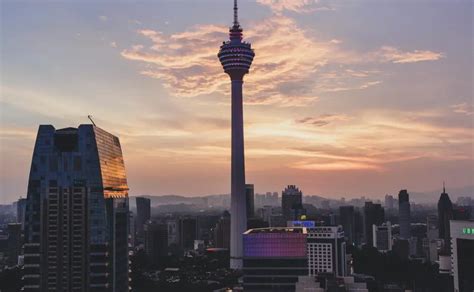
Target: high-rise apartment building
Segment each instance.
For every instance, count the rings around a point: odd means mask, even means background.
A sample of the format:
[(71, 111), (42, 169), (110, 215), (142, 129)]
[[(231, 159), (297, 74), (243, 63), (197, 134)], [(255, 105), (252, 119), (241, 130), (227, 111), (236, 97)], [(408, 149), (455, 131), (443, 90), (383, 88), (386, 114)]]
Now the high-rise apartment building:
[(392, 230), (390, 221), (389, 221), (379, 226), (375, 225), (373, 225), (373, 246), (379, 250), (379, 251), (384, 252), (391, 251), (392, 249)]
[(411, 236), (410, 230), (411, 216), (410, 208), (409, 195), (407, 191), (408, 190), (401, 190), (398, 195), (399, 201), (399, 216), (400, 234), (400, 238), (405, 239), (409, 239)]
[(97, 291), (124, 292), (129, 291), (128, 224), (129, 209), (128, 200), (128, 187), (120, 142), (117, 137), (93, 125), (81, 125), (77, 128), (56, 129), (50, 125), (40, 125), (38, 132), (33, 155), (29, 179), (25, 217), (24, 272), (24, 291), (69, 291)]
[(365, 244), (372, 246), (373, 244), (373, 238), (372, 225), (381, 225), (384, 221), (384, 210), (380, 204), (375, 204), (371, 202), (366, 202), (364, 206), (363, 221), (363, 232), (364, 236)]
[(242, 30), (238, 20), (238, 13), (237, 0), (234, 0), (234, 18), (233, 25), (229, 31), (229, 41), (223, 42), (218, 53), (218, 57), (224, 70), (229, 76), (231, 80), (231, 99), (232, 125), (231, 138), (231, 218), (231, 254), (230, 267), (233, 269), (242, 269), (242, 254), (243, 250), (242, 241), (242, 235), (245, 231), (247, 226), (245, 180), (244, 140), (243, 123), (243, 77), (248, 73), (255, 55), (250, 43), (242, 41), (243, 37)]
[(182, 218), (177, 222), (179, 222), (180, 242), (181, 248), (185, 250), (192, 250), (194, 247), (194, 242), (198, 237), (198, 231), (197, 222), (196, 218)]
[(135, 219), (136, 239), (136, 243), (144, 243), (144, 227), (148, 220), (150, 220), (151, 216), (151, 201), (149, 198), (141, 197), (137, 197), (136, 199), (137, 213)]
[(450, 220), (451, 244), (451, 251), (452, 273), (454, 280), (454, 292), (469, 292), (474, 291), (474, 220)]
[(287, 221), (294, 220), (298, 220), (297, 214), (302, 213), (298, 211), (303, 209), (302, 204), (302, 191), (298, 189), (295, 185), (288, 185), (282, 192), (282, 212), (283, 216)]

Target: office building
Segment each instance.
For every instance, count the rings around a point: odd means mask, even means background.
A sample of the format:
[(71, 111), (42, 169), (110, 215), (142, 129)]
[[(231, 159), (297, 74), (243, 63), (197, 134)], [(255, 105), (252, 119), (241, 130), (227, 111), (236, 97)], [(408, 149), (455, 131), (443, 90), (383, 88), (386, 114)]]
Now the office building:
[(247, 221), (249, 218), (253, 218), (255, 216), (254, 205), (254, 185), (252, 184), (246, 184), (246, 189), (245, 187), (246, 195), (246, 209)]
[(355, 218), (354, 207), (352, 206), (341, 206), (339, 209), (340, 220), (340, 224), (341, 224), (343, 228), (346, 241), (349, 244), (354, 244), (355, 242), (355, 236), (356, 232), (355, 227)]
[(307, 228), (307, 239), (308, 261), (308, 271), (310, 276), (316, 275), (320, 273), (331, 274), (335, 276), (346, 276), (346, 244), (344, 238), (344, 232), (341, 226), (319, 226), (317, 227)]
[(24, 291), (99, 291), (124, 292), (129, 291), (128, 222), (129, 210), (127, 181), (120, 143), (117, 137), (93, 125), (81, 125), (77, 128), (67, 128), (56, 130), (52, 125), (40, 125), (34, 149), (28, 184), (27, 204), (25, 218), (24, 271)]
[(449, 221), (453, 219), (453, 206), (448, 194), (446, 192), (444, 184), (443, 185), (443, 191), (439, 199), (438, 204), (438, 219), (439, 237), (443, 242), (443, 246), (442, 251), (445, 253), (450, 253), (450, 246), (449, 248), (450, 241), (450, 225)]
[(294, 291), (298, 276), (308, 275), (307, 241), (306, 243), (307, 233), (306, 228), (290, 228), (282, 227), (280, 228), (273, 228), (251, 229), (245, 232), (243, 238), (244, 253), (243, 264), (243, 281), (244, 291)]
[(282, 191), (282, 212), (283, 216), (287, 221), (294, 220), (298, 220), (298, 214), (300, 214), (302, 209), (303, 209), (302, 204), (302, 192), (294, 185), (289, 185)]
[(372, 225), (377, 225), (375, 226), (381, 225), (384, 221), (384, 210), (380, 204), (375, 204), (371, 202), (365, 202), (364, 208), (363, 219), (363, 225), (364, 241), (366, 245), (373, 245), (373, 238)]
[(373, 246), (379, 250), (379, 251), (384, 252), (391, 251), (392, 249), (392, 230), (390, 221), (389, 221), (379, 226), (375, 225), (373, 225)]
[(135, 223), (136, 237), (136, 244), (143, 243), (144, 243), (144, 226), (148, 221), (151, 217), (151, 202), (149, 198), (139, 197), (137, 197), (136, 200), (137, 211)]
[(245, 180), (244, 140), (243, 123), (243, 81), (244, 75), (248, 73), (255, 54), (251, 47), (251, 44), (242, 41), (243, 36), (241, 27), (238, 20), (238, 13), (237, 0), (234, 0), (234, 18), (233, 25), (229, 31), (229, 41), (223, 42), (218, 53), (218, 57), (222, 65), (224, 70), (229, 76), (231, 80), (231, 110), (232, 114), (231, 121), (232, 126), (231, 137), (231, 233), (231, 256), (230, 267), (233, 269), (242, 269), (242, 235), (245, 231), (247, 226)]
[(168, 226), (169, 225), (152, 221), (148, 221), (144, 226), (145, 244), (145, 251), (150, 261), (155, 265), (160, 263), (160, 260), (168, 255)]
[(454, 280), (454, 292), (470, 292), (474, 291), (474, 220), (450, 220), (451, 244), (451, 251), (452, 273)]
[(408, 190), (401, 190), (399, 193), (398, 197), (399, 203), (399, 216), (400, 234), (400, 238), (405, 239), (409, 239), (411, 236), (410, 230), (411, 216), (410, 210), (409, 195), (407, 191)]

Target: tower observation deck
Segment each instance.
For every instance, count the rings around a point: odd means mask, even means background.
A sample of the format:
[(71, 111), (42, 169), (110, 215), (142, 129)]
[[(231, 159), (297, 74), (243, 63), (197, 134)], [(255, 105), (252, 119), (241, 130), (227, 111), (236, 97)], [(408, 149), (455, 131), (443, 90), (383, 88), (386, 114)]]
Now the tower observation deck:
[(224, 72), (228, 74), (231, 80), (232, 135), (231, 166), (231, 225), (230, 268), (235, 269), (242, 269), (243, 241), (243, 234), (246, 230), (247, 225), (246, 216), (245, 175), (243, 122), (243, 96), (242, 91), (244, 75), (248, 73), (255, 54), (251, 48), (251, 44), (242, 41), (242, 29), (238, 21), (238, 13), (237, 0), (234, 0), (234, 20), (233, 25), (229, 31), (229, 40), (224, 42), (221, 46), (218, 57), (223, 67)]

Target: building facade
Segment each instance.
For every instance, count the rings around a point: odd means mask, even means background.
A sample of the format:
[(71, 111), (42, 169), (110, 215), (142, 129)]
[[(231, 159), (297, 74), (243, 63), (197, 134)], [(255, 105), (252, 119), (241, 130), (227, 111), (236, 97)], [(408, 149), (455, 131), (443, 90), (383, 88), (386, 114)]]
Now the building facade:
[(321, 273), (328, 274), (332, 274), (335, 276), (344, 276), (347, 274), (346, 269), (346, 245), (344, 237), (344, 232), (341, 226), (316, 226), (318, 227), (307, 228), (307, 243), (308, 265), (308, 272), (311, 277)]
[(298, 276), (303, 276), (308, 274), (307, 239), (307, 229), (303, 227), (288, 228), (282, 227), (280, 228), (269, 228), (251, 229), (245, 232), (243, 238), (244, 253), (243, 264), (243, 271), (244, 275), (243, 280), (244, 291), (294, 291)]
[(129, 290), (128, 242), (129, 224), (128, 188), (120, 142), (117, 137), (93, 125), (81, 125), (77, 128), (56, 129), (50, 125), (40, 125), (38, 132), (33, 155), (29, 179), (25, 217), (24, 274), (24, 291), (101, 291), (124, 292)]
[(168, 255), (168, 225), (166, 224), (150, 221), (145, 224), (144, 228), (145, 238), (145, 251), (152, 263), (156, 265), (160, 263), (160, 259)]

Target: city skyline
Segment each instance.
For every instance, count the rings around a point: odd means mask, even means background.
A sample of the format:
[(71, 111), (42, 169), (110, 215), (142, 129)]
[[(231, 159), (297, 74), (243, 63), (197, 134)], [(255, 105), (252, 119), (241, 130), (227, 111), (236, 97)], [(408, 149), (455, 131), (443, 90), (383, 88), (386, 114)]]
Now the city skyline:
[[(433, 190), (446, 180), (448, 189), (473, 185), (473, 173), (472, 42), (472, 3), (467, 1), (424, 3), (362, 1), (355, 3), (312, 1), (277, 1), (257, 0), (238, 3), (246, 12), (240, 19), (245, 29), (245, 40), (252, 42), (257, 55), (245, 84), (246, 182), (254, 184), (256, 192), (281, 190), (288, 184), (296, 184), (307, 194), (323, 194), (334, 198), (364, 195), (379, 197), (406, 188), (409, 192)], [(230, 85), (217, 59), (216, 49), (227, 37), (232, 1), (192, 1), (118, 4), (42, 3), (5, 1), (2, 5), (2, 33), (7, 41), (2, 42), (2, 62), (0, 150), (0, 203), (10, 202), (26, 194), (26, 185), (38, 124), (53, 124), (59, 127), (88, 123), (87, 115), (91, 114), (99, 127), (110, 129), (121, 138), (131, 195), (185, 194), (194, 195), (228, 193), (230, 188)]]

